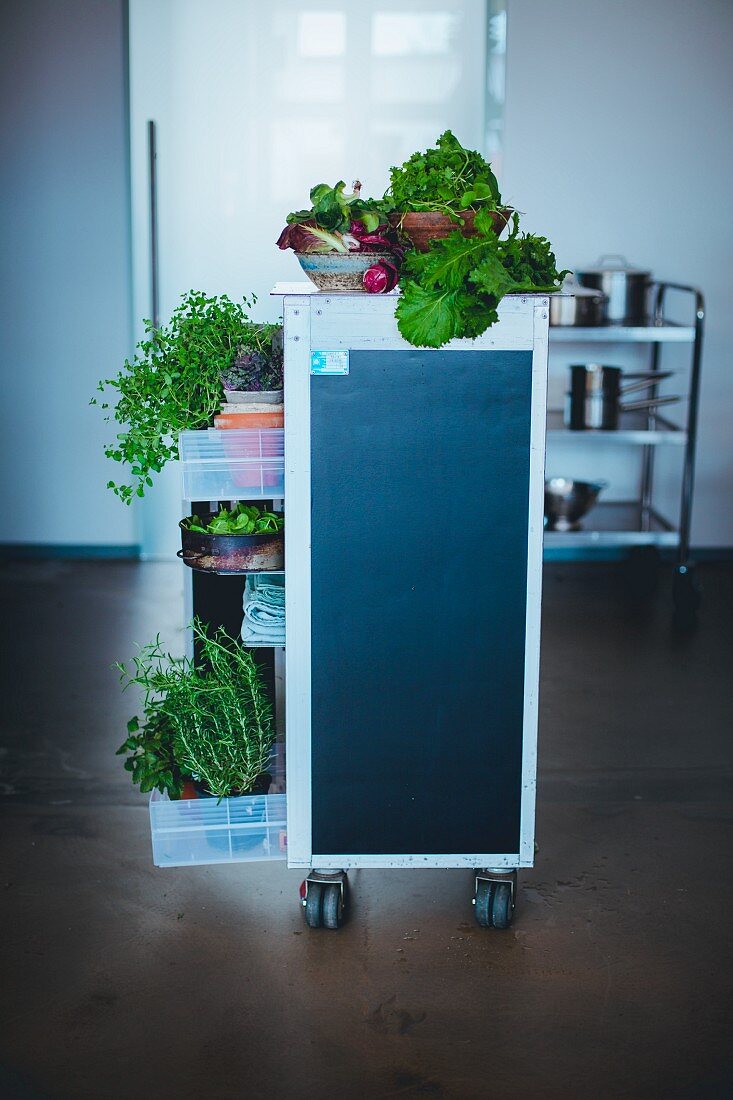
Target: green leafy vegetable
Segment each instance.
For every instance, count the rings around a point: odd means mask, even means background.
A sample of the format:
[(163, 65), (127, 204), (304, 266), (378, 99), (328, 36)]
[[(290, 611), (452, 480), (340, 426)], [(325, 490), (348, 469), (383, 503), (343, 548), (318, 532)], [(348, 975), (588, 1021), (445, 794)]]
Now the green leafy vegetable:
[(400, 279), (401, 295), (396, 312), (399, 329), (405, 339), (416, 346), (439, 347), (454, 338), (476, 338), (497, 320), (497, 307), (504, 294), (554, 290), (567, 272), (558, 272), (549, 242), (545, 238), (518, 233), (518, 216), (514, 214), (512, 231), (506, 240), (501, 240), (493, 230), (490, 213), (488, 209), (477, 212), (474, 236), (466, 237), (457, 229), (444, 239), (433, 241), (427, 253), (411, 252), (406, 256)]
[(230, 511), (225, 506), (205, 524), (196, 514), (183, 521), (188, 530), (204, 534), (246, 535), (281, 531), (285, 522), (281, 514), (263, 511), (257, 507), (238, 502)]
[(459, 221), (458, 212), (469, 209), (497, 209), (501, 203), (501, 196), (496, 178), (489, 164), (479, 152), (465, 149), (451, 131), (447, 130), (437, 139), (436, 146), (424, 152), (416, 152), (401, 166), (391, 168), (391, 184), (386, 198), (391, 199), (395, 209), (401, 211), (441, 211)]
[(290, 213), (286, 220), (289, 225), (300, 223), (312, 222), (323, 230), (340, 233), (349, 233), (352, 222), (359, 222), (363, 224), (367, 232), (374, 232), (383, 221), (388, 206), (384, 200), (361, 199), (361, 182), (354, 181), (352, 193), (345, 193), (345, 181), (339, 181), (333, 188), (324, 183), (314, 186), (310, 192), (311, 208)]

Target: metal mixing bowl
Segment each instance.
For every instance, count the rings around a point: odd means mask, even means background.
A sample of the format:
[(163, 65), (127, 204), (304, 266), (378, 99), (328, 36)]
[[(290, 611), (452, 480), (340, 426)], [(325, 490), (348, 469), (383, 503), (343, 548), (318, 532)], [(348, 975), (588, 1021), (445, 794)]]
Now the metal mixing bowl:
[(557, 477), (545, 480), (544, 509), (547, 530), (570, 531), (580, 527), (579, 521), (588, 513), (595, 503), (599, 494), (607, 485), (605, 481), (589, 482), (566, 478)]

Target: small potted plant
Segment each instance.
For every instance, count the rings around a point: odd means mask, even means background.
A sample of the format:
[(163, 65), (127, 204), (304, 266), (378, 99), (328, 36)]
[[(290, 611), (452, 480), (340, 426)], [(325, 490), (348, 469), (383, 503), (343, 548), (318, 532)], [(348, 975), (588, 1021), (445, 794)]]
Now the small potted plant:
[(261, 325), (251, 336), (249, 340), (238, 347), (236, 356), (231, 365), (220, 372), (226, 401), (238, 408), (255, 405), (280, 405), (283, 400), (283, 351), (282, 330), (279, 325)]
[(180, 522), (182, 545), (179, 555), (187, 566), (205, 572), (221, 574), (238, 574), (257, 571), (282, 570), (284, 563), (283, 514), (260, 510), (257, 506), (239, 502), (230, 510), (223, 506), (218, 513), (206, 513), (187, 517)]
[(201, 654), (199, 666), (187, 658), (177, 658), (164, 651), (159, 638), (142, 648), (132, 661), (132, 669), (117, 664), (123, 687), (136, 686), (143, 691), (144, 721), (135, 716), (128, 724), (128, 736), (117, 752), (126, 755), (125, 767), (143, 791), (157, 790), (174, 800), (194, 793), (219, 799), (267, 792), (271, 782), (270, 772), (275, 736), (272, 708), (263, 683), (261, 670), (249, 651), (220, 629), (210, 635), (199, 620), (194, 620), (193, 632)]
[(291, 213), (277, 243), (281, 249), (292, 249), (306, 275), (321, 290), (335, 292), (367, 291), (372, 293), (391, 290), (395, 285), (402, 254), (398, 233), (387, 221), (388, 206), (384, 201), (361, 199), (361, 182), (354, 182), (352, 192), (347, 194), (343, 180), (332, 187), (321, 182), (310, 190), (311, 207)]
[(474, 219), (479, 210), (488, 212), (494, 232), (501, 233), (509, 221), (512, 209), (503, 205), (497, 181), (489, 163), (476, 151), (466, 150), (449, 129), (437, 139), (436, 146), (424, 152), (415, 152), (403, 165), (390, 169), (391, 184), (385, 198), (393, 207), (388, 219), (392, 226), (400, 229), (418, 251), (427, 252), (431, 240), (442, 238), (459, 228), (465, 237), (474, 234)]
[(168, 323), (155, 328), (149, 320), (145, 322), (145, 337), (138, 345), (133, 359), (126, 362), (117, 376), (98, 383), (99, 392), (116, 391), (115, 400), (92, 399), (92, 404), (99, 404), (120, 427), (115, 442), (104, 448), (107, 457), (130, 466), (132, 484), (120, 484), (110, 481), (107, 485), (128, 505), (135, 496), (142, 497), (155, 474), (170, 460), (178, 457), (178, 436), (181, 431), (204, 429), (211, 425), (222, 404), (222, 375), (231, 368), (242, 350), (271, 346), (277, 326), (256, 324), (247, 316), (255, 301), (254, 296), (235, 303), (225, 295), (211, 297), (197, 290), (185, 295)]

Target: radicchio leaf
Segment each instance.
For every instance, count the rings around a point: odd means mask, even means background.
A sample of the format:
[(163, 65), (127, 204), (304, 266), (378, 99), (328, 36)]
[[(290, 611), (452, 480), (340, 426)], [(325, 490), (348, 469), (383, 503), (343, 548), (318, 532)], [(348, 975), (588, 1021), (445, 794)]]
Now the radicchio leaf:
[(295, 252), (306, 253), (327, 253), (331, 252), (346, 253), (349, 249), (341, 233), (333, 233), (320, 228), (314, 223), (294, 223), (286, 226), (280, 235), (277, 242), (278, 247), (282, 249), (292, 248)]

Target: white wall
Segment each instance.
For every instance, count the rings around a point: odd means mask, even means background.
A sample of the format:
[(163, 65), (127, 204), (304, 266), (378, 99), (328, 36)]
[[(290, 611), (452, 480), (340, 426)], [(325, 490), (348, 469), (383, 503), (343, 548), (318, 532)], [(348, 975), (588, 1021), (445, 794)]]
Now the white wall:
[(103, 456), (102, 445), (110, 434), (99, 411), (88, 406), (98, 379), (116, 371), (131, 350), (129, 213), (127, 154), (124, 6), (122, 0), (20, 0), (3, 6), (0, 54), (0, 241), (0, 307), (2, 391), (0, 434), (1, 543), (124, 546), (135, 543), (133, 514), (104, 487), (118, 469)]
[(550, 236), (562, 265), (571, 268), (593, 263), (602, 252), (622, 252), (637, 266), (649, 267), (658, 278), (700, 285), (708, 300), (693, 538), (696, 546), (733, 546), (733, 449), (731, 427), (733, 400), (731, 261), (733, 254), (733, 143), (729, 135), (733, 106), (733, 5), (727, 0), (551, 0), (508, 0), (507, 81), (503, 181), (505, 194), (527, 213), (527, 226)]

